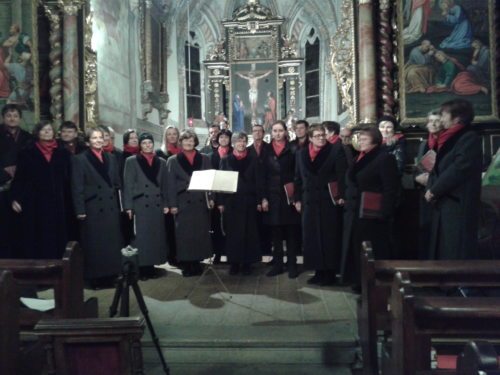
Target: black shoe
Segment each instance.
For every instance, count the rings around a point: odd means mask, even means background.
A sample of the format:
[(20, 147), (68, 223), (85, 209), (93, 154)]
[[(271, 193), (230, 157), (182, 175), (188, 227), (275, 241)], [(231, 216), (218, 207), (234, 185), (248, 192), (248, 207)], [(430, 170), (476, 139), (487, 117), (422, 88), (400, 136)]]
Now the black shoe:
[(246, 276), (251, 275), (252, 271), (252, 269), (250, 264), (243, 264), (241, 268), (242, 274)]
[(220, 254), (216, 254), (213, 259), (213, 264), (216, 265), (221, 264), (221, 256)]
[(322, 282), (321, 281), (321, 286), (331, 286), (335, 284), (336, 284), (336, 276), (334, 272), (327, 272), (324, 276)]
[(239, 264), (231, 264), (229, 271), (230, 276), (231, 275), (235, 275), (239, 273)]
[(323, 275), (321, 271), (316, 271), (314, 276), (310, 278), (307, 280), (307, 284), (311, 284), (318, 285), (322, 284), (323, 280)]
[(285, 272), (284, 271), (283, 265), (274, 265), (272, 269), (266, 274), (266, 276), (271, 277), (276, 276)]
[(298, 277), (299, 274), (298, 269), (296, 264), (289, 264), (288, 267), (288, 276), (290, 279), (294, 279)]
[(273, 266), (275, 262), (275, 260), (273, 257), (270, 261), (265, 263), (266, 266)]
[(196, 276), (202, 275), (204, 269), (201, 263), (197, 262), (195, 262), (192, 267), (193, 273)]
[(362, 289), (360, 284), (355, 284), (351, 286), (351, 290), (356, 294), (361, 294), (361, 289)]

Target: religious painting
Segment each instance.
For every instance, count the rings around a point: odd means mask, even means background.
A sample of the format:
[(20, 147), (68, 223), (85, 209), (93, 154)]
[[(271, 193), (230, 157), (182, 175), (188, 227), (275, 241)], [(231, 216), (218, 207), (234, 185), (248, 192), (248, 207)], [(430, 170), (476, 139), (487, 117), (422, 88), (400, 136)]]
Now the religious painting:
[(0, 107), (9, 103), (20, 105), (24, 113), (24, 122), (31, 125), (39, 119), (38, 75), (37, 24), (37, 1), (33, 0), (18, 0), (20, 1), (0, 2)]
[(466, 99), (473, 103), (476, 114), (476, 121), (498, 121), (496, 73), (496, 37), (495, 12), (499, 11), (493, 0), (478, 1), (474, 0), (405, 0), (398, 3), (398, 27), (400, 31), (398, 36), (400, 68), (399, 72), (401, 116), (403, 124), (424, 122), (428, 112), (434, 109), (444, 102), (456, 98)]
[(271, 60), (277, 57), (275, 42), (275, 38), (272, 38), (270, 34), (264, 34), (266, 35), (259, 34), (258, 36), (250, 35), (238, 35), (235, 37), (232, 45), (233, 51), (232, 55), (234, 60)]
[(275, 120), (279, 118), (278, 108), (277, 87), (277, 64), (272, 62), (260, 62), (258, 63), (236, 63), (231, 65), (231, 121), (230, 121), (233, 132), (238, 131), (244, 131), (250, 133), (252, 124), (262, 124), (267, 131)]

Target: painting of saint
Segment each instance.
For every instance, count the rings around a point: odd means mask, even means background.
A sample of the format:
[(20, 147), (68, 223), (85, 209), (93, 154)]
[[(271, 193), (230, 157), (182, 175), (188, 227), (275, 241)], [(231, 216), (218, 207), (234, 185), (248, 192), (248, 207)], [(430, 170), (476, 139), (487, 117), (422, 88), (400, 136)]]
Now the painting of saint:
[(233, 112), (232, 119), (233, 117), (232, 128), (233, 132), (239, 132), (244, 131), (244, 124), (245, 108), (242, 100), (241, 99), (239, 94), (235, 94), (234, 96), (233, 105)]

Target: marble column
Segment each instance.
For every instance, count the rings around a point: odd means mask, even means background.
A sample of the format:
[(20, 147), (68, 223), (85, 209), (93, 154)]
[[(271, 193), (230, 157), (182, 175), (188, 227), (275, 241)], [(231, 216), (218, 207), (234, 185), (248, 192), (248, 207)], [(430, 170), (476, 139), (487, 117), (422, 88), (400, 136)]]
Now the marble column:
[(359, 18), (358, 25), (358, 40), (359, 62), (359, 100), (360, 122), (365, 123), (372, 123), (376, 121), (376, 69), (375, 50), (374, 29), (373, 0), (359, 0), (358, 11)]
[(64, 119), (75, 122), (77, 125), (79, 122), (79, 67), (78, 44), (78, 22), (77, 17), (78, 11), (81, 6), (82, 2), (67, 0), (62, 7), (64, 13), (63, 22), (63, 87), (64, 109)]

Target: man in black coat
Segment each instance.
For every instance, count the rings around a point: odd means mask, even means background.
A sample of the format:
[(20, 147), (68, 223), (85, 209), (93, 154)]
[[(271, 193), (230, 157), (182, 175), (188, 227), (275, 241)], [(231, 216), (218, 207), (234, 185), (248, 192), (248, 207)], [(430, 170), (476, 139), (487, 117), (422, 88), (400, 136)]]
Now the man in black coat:
[(78, 154), (86, 150), (87, 146), (78, 138), (78, 129), (75, 123), (71, 121), (64, 121), (59, 128), (59, 136), (58, 143), (60, 147), (63, 147), (67, 150), (73, 155)]
[(200, 151), (200, 153), (205, 154), (207, 155), (216, 151), (218, 147), (219, 146), (217, 142), (218, 136), (221, 130), (220, 125), (216, 124), (211, 124), (208, 130), (209, 140), (207, 144)]
[(0, 258), (9, 258), (14, 256), (15, 252), (15, 245), (13, 242), (13, 230), (19, 227), (13, 222), (14, 218), (10, 203), (9, 190), (10, 184), (15, 174), (18, 155), (21, 150), (31, 143), (32, 137), (29, 133), (21, 129), (20, 125), (22, 117), (22, 112), (19, 106), (14, 104), (8, 104), (3, 107), (1, 112), (2, 118), (2, 124), (0, 124)]

